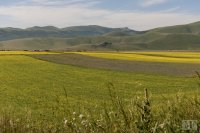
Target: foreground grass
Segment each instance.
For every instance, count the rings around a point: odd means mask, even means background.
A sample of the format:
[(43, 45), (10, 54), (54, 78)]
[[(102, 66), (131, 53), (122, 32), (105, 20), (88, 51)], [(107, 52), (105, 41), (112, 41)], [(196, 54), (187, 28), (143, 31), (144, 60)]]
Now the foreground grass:
[[(100, 111), (98, 107), (89, 108), (82, 108), (78, 110), (71, 108), (69, 103), (67, 102), (63, 105), (58, 102), (57, 105), (57, 109), (54, 113), (54, 118), (60, 116), (57, 121), (53, 122), (47, 121), (44, 119), (36, 119), (29, 113), (17, 118), (12, 112), (11, 114), (5, 113), (0, 116), (0, 132), (4, 133), (11, 132), (19, 133), (24, 132), (30, 132), (45, 133), (47, 132), (54, 133), (58, 132), (61, 133), (102, 133), (163, 133), (163, 132), (168, 133), (176, 132), (183, 133), (185, 132), (190, 133), (198, 133), (200, 130), (200, 111), (200, 100), (197, 96), (191, 97), (187, 97), (178, 93), (175, 98), (169, 100), (165, 100), (161, 105), (157, 106), (153, 106), (146, 90), (145, 97), (134, 97), (130, 102), (125, 101), (118, 96), (112, 89), (114, 89), (112, 84), (109, 92), (110, 98), (109, 103), (104, 103)], [(192, 125), (189, 125), (189, 130), (186, 131), (186, 127), (182, 124), (184, 120), (192, 120), (196, 122)]]
[(164, 62), (181, 63), (200, 63), (200, 52), (107, 52), (101, 53), (103, 52), (76, 52), (74, 53), (79, 54), (91, 56), (102, 58), (113, 59), (127, 60), (138, 61), (156, 62)]

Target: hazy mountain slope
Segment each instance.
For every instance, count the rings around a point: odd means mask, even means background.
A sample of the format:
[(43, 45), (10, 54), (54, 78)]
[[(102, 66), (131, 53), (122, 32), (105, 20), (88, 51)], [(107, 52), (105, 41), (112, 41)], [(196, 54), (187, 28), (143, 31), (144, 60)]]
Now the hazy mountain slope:
[(59, 28), (52, 26), (38, 27), (40, 26), (33, 26), (35, 27), (31, 27), (24, 30), (27, 31), (43, 31), (50, 32), (48, 31), (54, 32), (58, 32), (61, 30)]
[[(149, 34), (150, 33), (139, 36), (126, 36), (122, 37), (110, 36), (105, 36), (87, 37), (65, 38), (35, 38), (23, 39), (19, 39), (8, 41), (0, 42), (0, 49), (19, 50), (36, 50), (34, 49), (43, 50), (149, 50), (193, 50), (200, 49), (200, 36), (198, 35), (176, 34), (165, 35)], [(110, 44), (112, 45), (104, 45), (106, 46), (100, 45), (104, 42), (112, 43)]]
[(114, 31), (115, 29), (104, 27), (92, 25), (90, 26), (76, 26), (64, 28), (62, 30), (64, 33), (73, 35), (74, 36), (80, 36), (87, 35), (89, 36), (102, 35), (106, 33), (108, 33)]
[(55, 49), (53, 50), (60, 49), (65, 49), (67, 46), (66, 39), (58, 38), (29, 38), (27, 39), (20, 39), (12, 40), (8, 41), (0, 42), (0, 49), (13, 50), (50, 50)]
[(154, 29), (149, 31), (139, 32), (125, 28), (110, 28), (92, 25), (93, 26), (77, 26), (60, 29), (52, 26), (40, 27), (32, 27), (24, 30), (15, 28), (6, 28), (0, 29), (0, 40), (7, 40), (5, 41), (0, 41), (0, 49), (9, 50), (200, 50), (200, 22), (184, 25), (167, 27)]
[(150, 32), (154, 32), (167, 33), (188, 33), (199, 34), (200, 32), (200, 22), (196, 22), (194, 23), (193, 23), (185, 25), (181, 25), (166, 27), (162, 28), (158, 28), (150, 31)]
[(12, 40), (14, 39), (33, 38), (51, 37), (55, 37), (64, 38), (69, 37), (88, 36), (93, 36), (102, 35), (111, 32), (125, 32), (129, 34), (137, 33), (136, 31), (128, 29), (129, 28), (110, 28), (92, 25), (90, 26), (77, 26), (60, 29), (52, 26), (39, 27), (37, 26), (25, 29), (7, 28), (0, 28), (0, 41)]
[(153, 41), (148, 44), (148, 49), (161, 50), (200, 50), (200, 35), (188, 34), (170, 34), (168, 35), (163, 38)]
[[(17, 39), (8, 41), (4, 41), (0, 42), (0, 49), (7, 50), (122, 50), (139, 49), (143, 49), (146, 47), (141, 44), (142, 43), (133, 42), (134, 38), (133, 36), (123, 37), (119, 37), (101, 36), (98, 36), (94, 37), (86, 37), (66, 38), (35, 38), (21, 39)], [(110, 42), (113, 44), (106, 46), (102, 46), (101, 44), (105, 42)]]

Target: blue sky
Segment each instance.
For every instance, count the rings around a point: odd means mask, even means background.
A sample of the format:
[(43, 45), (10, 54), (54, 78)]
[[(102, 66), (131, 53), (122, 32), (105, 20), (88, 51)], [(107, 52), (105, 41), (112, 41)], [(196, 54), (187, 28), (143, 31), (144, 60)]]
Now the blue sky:
[(190, 23), (196, 21), (200, 21), (200, 10), (199, 6), (200, 4), (200, 0), (0, 0), (0, 27), (14, 27), (25, 28), (35, 26), (42, 26), (51, 25), (56, 26), (61, 28), (64, 27), (80, 25), (98, 25), (110, 27), (128, 27), (137, 30), (146, 30), (158, 27)]

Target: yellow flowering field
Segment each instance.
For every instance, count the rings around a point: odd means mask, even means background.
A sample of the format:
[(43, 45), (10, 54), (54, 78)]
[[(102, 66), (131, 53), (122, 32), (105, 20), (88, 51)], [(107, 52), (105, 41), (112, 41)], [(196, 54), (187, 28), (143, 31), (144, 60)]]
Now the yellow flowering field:
[(74, 53), (84, 55), (91, 56), (100, 58), (113, 59), (125, 60), (138, 61), (157, 62), (161, 62), (184, 63), (200, 63), (200, 52), (76, 52)]

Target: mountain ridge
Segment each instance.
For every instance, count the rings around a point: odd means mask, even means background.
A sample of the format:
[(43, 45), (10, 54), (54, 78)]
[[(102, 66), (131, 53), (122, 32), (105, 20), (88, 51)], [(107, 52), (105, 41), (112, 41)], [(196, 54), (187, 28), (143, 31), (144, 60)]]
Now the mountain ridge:
[(116, 32), (114, 31), (125, 32), (127, 31), (131, 33), (135, 33), (138, 32), (130, 29), (120, 28), (111, 28), (94, 25), (89, 25), (87, 26), (75, 26), (63, 28), (59, 28), (52, 26), (42, 26), (44, 27), (36, 26), (24, 29), (8, 27), (6, 28), (0, 28), (0, 41), (4, 41), (9, 40), (26, 38), (47, 37), (64, 37), (62, 38), (69, 37), (88, 36), (96, 36), (106, 34), (110, 32)]
[[(45, 27), (36, 26), (24, 29), (14, 28), (10, 27), (4, 28), (0, 28), (0, 50), (37, 50), (35, 49), (43, 50), (200, 50), (200, 21), (188, 24), (157, 28), (151, 30), (145, 31), (137, 31), (130, 29), (126, 27), (122, 28), (112, 28), (104, 27), (96, 25), (80, 26), (75, 26), (63, 28), (59, 28), (52, 26), (43, 26)], [(101, 45), (103, 44), (110, 44), (108, 45)]]

